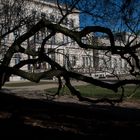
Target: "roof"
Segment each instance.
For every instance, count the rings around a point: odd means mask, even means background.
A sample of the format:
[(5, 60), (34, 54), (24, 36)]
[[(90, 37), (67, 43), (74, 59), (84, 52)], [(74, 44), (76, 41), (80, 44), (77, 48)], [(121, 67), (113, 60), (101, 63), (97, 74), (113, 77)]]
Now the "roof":
[[(35, 2), (46, 5), (47, 6), (54, 7), (54, 8), (58, 7), (57, 2), (57, 0), (32, 0)], [(60, 4), (62, 5), (60, 6), (64, 11), (65, 9), (64, 4)], [(74, 11), (78, 13), (79, 13), (79, 9), (78, 11), (75, 7)], [(63, 7), (64, 7), (64, 8), (63, 9)]]

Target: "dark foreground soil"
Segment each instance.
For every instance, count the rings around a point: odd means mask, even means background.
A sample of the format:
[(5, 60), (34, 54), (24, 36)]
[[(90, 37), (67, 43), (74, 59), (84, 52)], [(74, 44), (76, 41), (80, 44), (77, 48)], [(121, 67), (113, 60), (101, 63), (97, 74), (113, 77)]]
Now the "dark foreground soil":
[(91, 137), (91, 139), (109, 139), (114, 140), (130, 138), (131, 139), (135, 139), (140, 137), (140, 109), (126, 107), (122, 107), (105, 105), (93, 105), (81, 104), (66, 102), (53, 101), (41, 99), (28, 99), (15, 96), (3, 93), (0, 93), (0, 134), (3, 139), (9, 138), (14, 139), (12, 138), (25, 139), (36, 139), (41, 140), (49, 138), (53, 138), (57, 139), (62, 138), (84, 138)]

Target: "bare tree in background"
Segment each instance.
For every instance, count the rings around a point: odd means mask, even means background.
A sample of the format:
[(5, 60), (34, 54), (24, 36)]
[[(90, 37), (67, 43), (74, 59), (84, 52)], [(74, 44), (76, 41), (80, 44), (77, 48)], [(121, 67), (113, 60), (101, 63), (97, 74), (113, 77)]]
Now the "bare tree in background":
[[(140, 81), (138, 77), (139, 77), (140, 73), (139, 52), (140, 43), (139, 36), (139, 23), (140, 17), (138, 5), (140, 4), (138, 0), (132, 1), (122, 1), (118, 4), (115, 2), (110, 0), (108, 1), (105, 0), (99, 1), (94, 0), (92, 1), (83, 0), (65, 1), (66, 4), (62, 3), (58, 0), (56, 4), (59, 10), (60, 16), (61, 17), (58, 21), (54, 22), (47, 18), (43, 16), (35, 19), (34, 14), (29, 14), (27, 9), (25, 5), (30, 2), (31, 5), (33, 1), (21, 1), (23, 0), (16, 1), (4, 0), (6, 1), (1, 1), (2, 5), (1, 15), (0, 15), (3, 20), (1, 24), (1, 43), (0, 50), (5, 49), (6, 51), (1, 61), (0, 68), (0, 86), (2, 87), (11, 74), (17, 75), (34, 82), (39, 82), (43, 78), (56, 76), (59, 80), (59, 85), (57, 94), (58, 94), (62, 86), (61, 76), (65, 81), (66, 85), (73, 95), (76, 95), (80, 101), (97, 102), (110, 102), (110, 103), (122, 101), (122, 96), (117, 100), (102, 99), (98, 100), (94, 100), (81, 96), (81, 93), (74, 88), (71, 83), (71, 79), (79, 80), (104, 88), (110, 89), (114, 92), (117, 92), (119, 87), (121, 87), (127, 84), (132, 84), (139, 85)], [(44, 46), (48, 40), (57, 34), (58, 32), (70, 38), (77, 43), (80, 49), (91, 50), (95, 53), (96, 51), (101, 57), (97, 56), (95, 60), (101, 59), (105, 66), (103, 71), (108, 71), (107, 63), (111, 61), (110, 56), (117, 56), (128, 64), (128, 73), (136, 79), (119, 79), (115, 83), (111, 83), (105, 82), (99, 79), (95, 79), (91, 76), (85, 76), (85, 75), (71, 70), (66, 68), (61, 65), (47, 54), (46, 55)], [(88, 23), (93, 24), (79, 29), (76, 28), (72, 29), (63, 26), (62, 24), (69, 14), (70, 15), (75, 14), (75, 8), (79, 10), (81, 15), (81, 22), (88, 24), (84, 21), (82, 14), (85, 16), (90, 15), (91, 19)], [(32, 38), (35, 34), (45, 29), (51, 31), (41, 41), (38, 50), (31, 49), (29, 46), (23, 47), (23, 43), (25, 43), (28, 39)], [(39, 73), (23, 71), (21, 67), (28, 64), (34, 65), (38, 63), (44, 63), (44, 62), (49, 64), (52, 67), (49, 69)], [(22, 60), (17, 64), (11, 67), (9, 65), (12, 58), (15, 53), (21, 53), (25, 54), (29, 56), (27, 60)], [(107, 38), (108, 43), (102, 43), (102, 39), (101, 41), (95, 43), (95, 37), (91, 38), (92, 44), (90, 41), (85, 43), (83, 42), (83, 38), (90, 34), (94, 34), (97, 33), (97, 38)], [(6, 47), (2, 44), (2, 40), (6, 39), (7, 36), (11, 34), (11, 33), (15, 33), (15, 39)], [(129, 32), (128, 36), (124, 41), (122, 34), (124, 32)], [(114, 66), (111, 73), (115, 75), (114, 70), (117, 65), (114, 61)], [(28, 26), (28, 30), (25, 32), (19, 31), (24, 28)], [(116, 33), (120, 33), (120, 38), (116, 40)], [(99, 65), (96, 63), (95, 61), (94, 65)], [(62, 8), (61, 3), (63, 6)]]

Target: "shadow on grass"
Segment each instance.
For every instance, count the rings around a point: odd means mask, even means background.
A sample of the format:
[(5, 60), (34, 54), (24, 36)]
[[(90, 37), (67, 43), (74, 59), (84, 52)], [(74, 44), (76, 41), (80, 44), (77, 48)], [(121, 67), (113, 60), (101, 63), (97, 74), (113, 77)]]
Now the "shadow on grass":
[(119, 107), (104, 105), (88, 105), (72, 103), (65, 103), (54, 101), (35, 99), (28, 99), (15, 96), (10, 94), (0, 93), (0, 128), (1, 136), (4, 134), (5, 138), (10, 136), (13, 137), (23, 137), (29, 138), (29, 136), (36, 139), (44, 138), (73, 137), (89, 137), (100, 138), (119, 139), (123, 138), (130, 137), (134, 138), (140, 136), (139, 129), (140, 131), (140, 110), (138, 109), (127, 108)]

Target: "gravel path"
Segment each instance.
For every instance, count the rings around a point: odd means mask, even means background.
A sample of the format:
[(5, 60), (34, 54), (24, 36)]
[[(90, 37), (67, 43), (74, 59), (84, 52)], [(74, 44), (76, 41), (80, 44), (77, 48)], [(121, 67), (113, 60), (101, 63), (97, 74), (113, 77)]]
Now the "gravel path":
[[(38, 84), (31, 86), (20, 86), (18, 87), (14, 86), (16, 87), (4, 86), (4, 89), (9, 89), (13, 91), (19, 91), (24, 89), (24, 91), (28, 90), (32, 91), (36, 91), (37, 90), (38, 91), (47, 89), (51, 88), (58, 87), (58, 83), (54, 81), (48, 81), (48, 84), (44, 84), (38, 85), (40, 84), (36, 85)], [(87, 83), (80, 81), (72, 81), (72, 85), (76, 86), (79, 85), (84, 85)], [(12, 82), (15, 83), (17, 82)]]
[[(48, 93), (46, 93), (46, 89), (58, 87), (58, 83), (56, 82), (52, 82), (51, 84), (49, 80), (48, 83), (49, 84), (45, 84), (30, 86), (24, 86), (14, 87), (4, 86), (2, 90), (1, 91), (9, 94), (13, 94), (19, 96), (26, 97), (24, 98), (37, 99), (45, 99), (52, 98), (52, 96), (48, 96)], [(55, 99), (55, 100), (62, 101), (62, 100), (65, 101), (75, 102), (79, 102), (77, 98), (71, 95), (66, 95), (64, 98), (64, 96), (56, 98)], [(87, 83), (83, 82), (79, 81), (80, 82), (76, 81), (72, 81), (72, 85), (76, 86), (79, 85), (84, 85)], [(13, 83), (15, 83), (14, 81)]]

